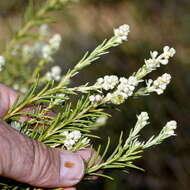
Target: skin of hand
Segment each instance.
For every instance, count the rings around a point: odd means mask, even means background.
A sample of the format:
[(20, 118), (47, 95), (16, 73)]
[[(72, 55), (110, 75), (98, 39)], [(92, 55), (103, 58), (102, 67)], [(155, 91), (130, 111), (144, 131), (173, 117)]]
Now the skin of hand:
[(80, 182), (84, 175), (85, 167), (85, 163), (89, 158), (91, 154), (92, 150), (90, 148), (78, 151), (74, 153), (69, 151), (52, 148), (46, 146), (42, 143), (35, 141), (30, 138), (19, 133), (19, 132), (12, 128), (4, 121), (2, 119), (9, 109), (12, 106), (18, 95), (18, 93), (12, 89), (0, 83), (0, 153), (0, 176), (9, 178), (25, 183), (38, 187), (47, 188), (56, 188), (61, 187), (65, 190), (76, 190), (75, 185)]

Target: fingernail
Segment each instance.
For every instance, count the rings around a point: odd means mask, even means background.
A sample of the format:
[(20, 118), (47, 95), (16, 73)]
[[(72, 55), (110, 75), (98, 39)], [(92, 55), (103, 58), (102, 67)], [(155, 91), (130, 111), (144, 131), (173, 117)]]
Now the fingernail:
[(67, 187), (75, 185), (80, 182), (80, 181), (84, 175), (84, 164), (83, 160), (80, 156), (75, 153), (74, 153), (67, 151), (62, 151), (60, 155), (61, 166), (60, 169), (60, 175), (62, 182), (65, 187)]

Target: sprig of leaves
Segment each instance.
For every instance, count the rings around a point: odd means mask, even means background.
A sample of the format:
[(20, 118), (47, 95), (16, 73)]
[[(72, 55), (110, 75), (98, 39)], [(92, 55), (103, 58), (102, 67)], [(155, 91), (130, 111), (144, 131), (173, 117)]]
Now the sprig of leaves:
[(108, 175), (104, 175), (97, 173), (99, 170), (110, 169), (121, 169), (125, 172), (128, 173), (128, 169), (131, 168), (142, 170), (144, 170), (142, 168), (135, 165), (134, 161), (142, 157), (142, 152), (146, 149), (152, 147), (161, 143), (166, 139), (172, 136), (175, 136), (176, 123), (175, 121), (171, 121), (166, 124), (158, 135), (150, 137), (146, 142), (142, 141), (143, 142), (139, 141), (139, 134), (142, 129), (147, 125), (150, 123), (146, 121), (149, 119), (147, 112), (143, 112), (138, 116), (137, 117), (138, 119), (134, 128), (132, 128), (127, 139), (125, 141), (123, 137), (123, 133), (122, 131), (119, 139), (118, 144), (115, 149), (110, 155), (111, 156), (107, 156), (108, 150), (110, 146), (110, 139), (108, 136), (108, 141), (106, 146), (102, 154), (102, 162), (97, 164), (97, 161), (98, 155), (101, 155), (101, 145), (99, 145), (96, 155), (94, 158), (89, 160), (87, 165), (86, 174), (105, 177), (111, 179), (113, 178)]

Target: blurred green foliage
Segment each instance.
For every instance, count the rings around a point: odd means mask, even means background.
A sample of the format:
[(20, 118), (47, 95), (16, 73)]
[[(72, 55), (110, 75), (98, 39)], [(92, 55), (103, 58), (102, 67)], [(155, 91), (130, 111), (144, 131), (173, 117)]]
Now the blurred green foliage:
[[(77, 62), (86, 50), (91, 50), (105, 38), (112, 35), (112, 28), (116, 27), (124, 23), (131, 25), (131, 32), (129, 38), (129, 42), (114, 50), (108, 55), (100, 60), (104, 62), (102, 66), (98, 63), (88, 69), (75, 78), (74, 83), (84, 83), (88, 81), (94, 82), (96, 78), (108, 74), (115, 74), (119, 76), (127, 76), (137, 70), (147, 56), (150, 50), (159, 50), (165, 45), (170, 45), (176, 47), (177, 53), (171, 64), (152, 75), (155, 78), (165, 72), (171, 73), (173, 77), (172, 83), (168, 88), (165, 94), (160, 96), (145, 97), (140, 99), (130, 99), (125, 106), (120, 107), (120, 111), (114, 113), (113, 118), (109, 120), (107, 125), (99, 131), (99, 135), (102, 135), (102, 141), (106, 141), (106, 136), (110, 135), (113, 139), (113, 143), (117, 140), (121, 130), (128, 134), (130, 127), (135, 123), (135, 115), (145, 110), (149, 112), (151, 117), (151, 124), (144, 133), (144, 137), (149, 136), (160, 129), (166, 121), (172, 119), (178, 121), (179, 125), (177, 132), (178, 136), (170, 140), (149, 152), (145, 152), (143, 159), (137, 163), (147, 171), (143, 172), (132, 170), (128, 176), (116, 171), (110, 171), (115, 179), (115, 181), (101, 180), (93, 184), (85, 183), (79, 185), (79, 189), (130, 190), (165, 190), (169, 189), (178, 190), (189, 190), (190, 184), (190, 116), (190, 62), (189, 58), (190, 50), (190, 0), (154, 0), (150, 1), (128, 0), (81, 0), (81, 3), (69, 6), (65, 11), (52, 16), (56, 17), (57, 23), (52, 25), (52, 30), (63, 34), (63, 46), (56, 58), (58, 63), (62, 66), (65, 71)], [(4, 18), (11, 21), (11, 19), (19, 14), (19, 10), (18, 2), (25, 2), (20, 0), (7, 1), (0, 1), (1, 27), (4, 27)]]

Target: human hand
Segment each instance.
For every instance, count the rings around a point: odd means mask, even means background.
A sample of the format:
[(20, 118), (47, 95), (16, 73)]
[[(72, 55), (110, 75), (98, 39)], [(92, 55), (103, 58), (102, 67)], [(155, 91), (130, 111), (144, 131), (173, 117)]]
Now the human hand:
[(84, 161), (89, 159), (90, 151), (93, 150), (88, 149), (74, 153), (69, 151), (52, 148), (46, 146), (42, 143), (33, 140), (28, 137), (21, 134), (19, 132), (12, 128), (5, 122), (2, 119), (9, 109), (12, 106), (19, 93), (0, 83), (0, 153), (0, 176), (6, 177), (25, 183), (38, 187), (51, 188), (61, 187), (65, 190), (76, 190), (74, 186), (83, 178), (85, 169)]

